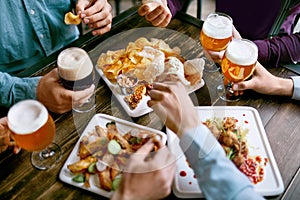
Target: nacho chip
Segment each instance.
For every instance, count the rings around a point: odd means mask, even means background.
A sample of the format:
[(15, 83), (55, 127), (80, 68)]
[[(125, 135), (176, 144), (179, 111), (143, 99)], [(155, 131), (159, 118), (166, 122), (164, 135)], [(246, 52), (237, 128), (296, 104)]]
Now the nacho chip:
[(72, 24), (79, 25), (81, 22), (82, 21), (79, 15), (75, 15), (71, 12), (69, 12), (65, 14), (65, 16), (64, 20), (65, 24), (71, 25)]

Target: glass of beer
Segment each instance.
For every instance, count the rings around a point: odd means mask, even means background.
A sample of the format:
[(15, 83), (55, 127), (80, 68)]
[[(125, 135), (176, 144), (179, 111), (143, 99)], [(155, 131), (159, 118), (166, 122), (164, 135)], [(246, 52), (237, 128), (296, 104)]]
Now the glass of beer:
[(52, 142), (54, 138), (56, 131), (55, 125), (53, 120), (44, 105), (39, 102), (35, 100), (23, 100), (11, 107), (9, 111), (7, 116), (8, 120), (8, 126), (12, 134), (12, 136), (18, 146), (28, 151), (32, 151), (31, 158), (31, 162), (33, 166), (39, 169), (44, 170), (52, 167), (61, 157), (61, 151), (60, 147), (56, 144)]
[[(226, 14), (222, 13), (211, 13), (204, 22), (202, 28), (200, 32), (200, 40), (201, 44), (204, 49), (204, 50), (215, 51), (220, 51), (225, 50), (229, 42), (232, 40), (233, 34), (232, 35), (233, 23), (232, 18)], [(212, 60), (208, 59), (210, 60), (210, 65), (206, 65), (204, 69), (207, 71), (216, 71), (219, 69)]]
[[(77, 91), (83, 90), (89, 88), (94, 82), (94, 73), (93, 64), (87, 52), (80, 48), (76, 47), (71, 47), (64, 50), (60, 53), (58, 57), (57, 62), (58, 71), (61, 83), (63, 87), (70, 90)], [(83, 103), (78, 105), (78, 99), (75, 97), (73, 97), (73, 110), (77, 112), (88, 112), (92, 110), (95, 106), (95, 97), (94, 93)]]
[(249, 78), (253, 73), (257, 61), (258, 55), (258, 49), (255, 43), (249, 40), (245, 39), (233, 39), (229, 44), (222, 59), (221, 65), (222, 73), (224, 76), (223, 84), (219, 85), (217, 88), (217, 92), (220, 98), (226, 101), (231, 102), (239, 101), (240, 97), (237, 91), (233, 91), (232, 86), (235, 83), (243, 81)]

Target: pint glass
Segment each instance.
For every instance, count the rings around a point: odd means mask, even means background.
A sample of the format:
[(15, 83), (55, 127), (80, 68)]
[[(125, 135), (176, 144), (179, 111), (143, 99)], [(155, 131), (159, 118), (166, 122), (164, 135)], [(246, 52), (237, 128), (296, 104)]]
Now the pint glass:
[[(90, 87), (94, 82), (94, 74), (93, 65), (91, 60), (87, 52), (80, 48), (75, 47), (71, 47), (62, 51), (59, 55), (57, 60), (57, 64), (59, 76), (62, 84), (66, 89), (77, 91), (83, 90)], [(95, 100), (94, 93), (86, 102), (81, 105), (75, 105), (73, 102), (73, 110), (80, 112), (87, 112), (91, 110), (95, 107)]]
[(217, 87), (217, 92), (221, 99), (231, 102), (238, 101), (240, 97), (235, 95), (232, 89), (232, 84), (245, 80), (250, 77), (253, 73), (257, 61), (258, 55), (258, 49), (256, 45), (251, 41), (244, 39), (233, 39), (229, 44), (222, 59), (221, 66), (224, 77), (224, 84)]
[(55, 162), (59, 160), (61, 156), (61, 152), (60, 147), (56, 144), (52, 142), (54, 138), (56, 130), (55, 125), (52, 118), (48, 113), (47, 109), (39, 102), (35, 100), (25, 100), (16, 104), (12, 107), (10, 109), (7, 116), (8, 120), (8, 126), (17, 145), (25, 150), (32, 151), (31, 160), (32, 164), (39, 169), (46, 169), (51, 167)]

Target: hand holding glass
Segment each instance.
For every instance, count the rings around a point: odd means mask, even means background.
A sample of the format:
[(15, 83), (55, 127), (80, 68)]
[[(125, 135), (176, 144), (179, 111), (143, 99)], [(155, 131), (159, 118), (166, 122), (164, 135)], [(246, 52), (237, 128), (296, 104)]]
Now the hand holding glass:
[(8, 120), (8, 126), (17, 145), (25, 150), (32, 151), (31, 158), (32, 165), (39, 169), (45, 170), (53, 166), (61, 157), (61, 151), (60, 147), (56, 144), (52, 142), (54, 138), (56, 130), (54, 122), (52, 118), (48, 113), (47, 109), (39, 102), (35, 100), (25, 100), (16, 104), (12, 107), (10, 109), (7, 116)]
[[(208, 15), (207, 19), (204, 21), (200, 34), (200, 41), (202, 46), (205, 50), (214, 51), (220, 51), (225, 50), (227, 46), (232, 39), (233, 35), (232, 33), (233, 27), (233, 22), (231, 17), (223, 13), (213, 13), (209, 15)], [(214, 71), (218, 70), (218, 68), (211, 60), (211, 66), (208, 68), (206, 65), (206, 71)]]
[(240, 98), (240, 96), (235, 95), (235, 91), (233, 91), (232, 86), (235, 83), (245, 80), (250, 77), (253, 73), (257, 61), (258, 55), (258, 49), (256, 45), (251, 41), (244, 39), (233, 39), (229, 44), (222, 59), (221, 66), (224, 77), (224, 84), (217, 87), (217, 92), (220, 98), (226, 101), (231, 102), (238, 101)]
[[(62, 51), (59, 55), (57, 61), (57, 65), (61, 82), (63, 86), (67, 89), (77, 91), (83, 90), (90, 87), (94, 82), (94, 74), (93, 65), (91, 60), (87, 52), (80, 48), (76, 47), (72, 47)], [(80, 105), (78, 105), (78, 99), (75, 97), (73, 97), (73, 110), (77, 112), (87, 112), (92, 110), (95, 106), (95, 97), (93, 93), (87, 101)]]

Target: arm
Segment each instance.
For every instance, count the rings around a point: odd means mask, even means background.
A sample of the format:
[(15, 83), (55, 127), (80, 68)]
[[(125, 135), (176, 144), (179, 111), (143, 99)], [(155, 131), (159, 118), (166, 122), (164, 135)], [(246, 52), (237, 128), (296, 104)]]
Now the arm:
[[(196, 175), (200, 187), (204, 195), (208, 199), (214, 199), (217, 193), (218, 195), (218, 199), (264, 199), (254, 192), (253, 185), (245, 175), (241, 173), (231, 161), (226, 157), (223, 149), (205, 125), (201, 125), (185, 132), (180, 139), (180, 145)], [(198, 151), (198, 155), (194, 153)]]
[(277, 77), (273, 75), (269, 72), (259, 63), (256, 64), (255, 70), (251, 79), (249, 80), (234, 84), (233, 87), (234, 90), (239, 90), (243, 91), (244, 90), (251, 89), (257, 92), (264, 94), (271, 95), (275, 95), (288, 96), (294, 99), (299, 100), (300, 100), (300, 76), (296, 76), (289, 78), (291, 79)]
[(171, 83), (167, 84), (161, 83), (154, 83), (153, 88), (150, 93), (151, 100), (148, 103), (165, 124), (169, 128), (181, 138), (180, 144), (196, 174), (197, 179), (201, 189), (203, 190), (205, 197), (213, 199), (216, 194), (220, 194), (220, 199), (245, 199), (254, 198), (258, 199), (262, 198), (257, 194), (256, 195), (251, 183), (243, 173), (238, 170), (230, 160), (226, 158), (224, 151), (220, 145), (211, 133), (198, 119), (198, 115), (183, 85), (179, 83)]
[(273, 65), (277, 66), (281, 63), (289, 63), (300, 62), (300, 32), (297, 33), (280, 37), (278, 36), (268, 39), (260, 40), (256, 40), (254, 41), (258, 47), (259, 51), (259, 55), (258, 60), (263, 64)]
[(13, 77), (6, 73), (4, 73), (0, 72), (0, 87), (1, 89), (0, 94), (1, 92), (0, 99), (0, 106), (9, 107), (19, 101), (26, 99), (36, 99), (36, 88), (40, 79), (40, 77), (32, 78), (23, 78)]

